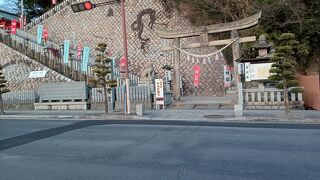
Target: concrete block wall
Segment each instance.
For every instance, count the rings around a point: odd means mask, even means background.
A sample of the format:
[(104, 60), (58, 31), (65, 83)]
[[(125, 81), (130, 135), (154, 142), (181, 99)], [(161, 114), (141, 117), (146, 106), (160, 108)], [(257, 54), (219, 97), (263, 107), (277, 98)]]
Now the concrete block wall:
[[(166, 45), (170, 45), (172, 41), (164, 41), (153, 32), (153, 27), (171, 30), (182, 30), (192, 27), (190, 23), (177, 12), (167, 13), (159, 0), (126, 0), (126, 10), (128, 37), (129, 53), (129, 66), (130, 70), (133, 74), (140, 75), (141, 71), (147, 67), (149, 63), (153, 63), (159, 78), (164, 76), (164, 72), (162, 68), (166, 63), (173, 66), (174, 60), (174, 53), (160, 53), (160, 47)], [(119, 4), (109, 5), (110, 6), (99, 7), (92, 10), (79, 13), (73, 13), (70, 6), (61, 10), (42, 23), (49, 29), (49, 39), (57, 43), (62, 43), (66, 38), (74, 42), (81, 42), (83, 46), (88, 46), (94, 49), (97, 44), (101, 42), (107, 43), (112, 55), (116, 57), (121, 57), (123, 52), (122, 39), (121, 13)], [(221, 96), (224, 94), (223, 80), (223, 65), (227, 63), (221, 58), (211, 63), (193, 62), (189, 62), (186, 55), (182, 53), (181, 69), (184, 95), (203, 95), (207, 96), (214, 95)], [(200, 87), (196, 89), (193, 86), (193, 66), (196, 64), (201, 65), (202, 73)], [(193, 53), (201, 54), (212, 53), (214, 49), (200, 49), (192, 50)], [(198, 38), (181, 39), (181, 46), (191, 42), (199, 41)], [(109, 8), (113, 9), (113, 16), (108, 17)], [(36, 27), (32, 27), (29, 31), (36, 35)], [(93, 3), (105, 2), (105, 0), (92, 0)]]

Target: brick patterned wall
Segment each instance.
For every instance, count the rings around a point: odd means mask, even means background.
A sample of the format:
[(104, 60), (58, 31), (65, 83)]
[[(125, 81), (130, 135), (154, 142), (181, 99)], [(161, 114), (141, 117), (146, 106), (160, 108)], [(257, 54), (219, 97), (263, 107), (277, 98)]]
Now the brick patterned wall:
[[(162, 67), (167, 63), (173, 66), (173, 53), (160, 53), (160, 47), (165, 43), (156, 34), (151, 27), (160, 27), (164, 29), (185, 29), (191, 27), (190, 23), (176, 12), (169, 14), (165, 12), (163, 7), (158, 0), (126, 0), (126, 10), (128, 37), (129, 53), (129, 61), (130, 71), (137, 75), (150, 63), (154, 64), (158, 77), (163, 77), (163, 72)], [(42, 23), (49, 28), (49, 36), (52, 41), (61, 43), (66, 39), (73, 39), (72, 32), (77, 36), (77, 41), (87, 46), (94, 48), (98, 42), (103, 42), (107, 43), (114, 56), (121, 57), (122, 53), (122, 32), (120, 8), (118, 4), (107, 6), (99, 7), (89, 11), (78, 13), (73, 13), (70, 7), (65, 8), (46, 20)], [(224, 94), (223, 81), (223, 69), (224, 61), (221, 59), (211, 64), (204, 64), (200, 63), (203, 71), (201, 78), (200, 88), (194, 90), (193, 83), (193, 67), (196, 63), (187, 62), (187, 56), (182, 53), (181, 58), (182, 70), (181, 68), (183, 86), (185, 95), (204, 95), (208, 96), (213, 95), (221, 96)], [(191, 42), (197, 41), (197, 38), (188, 38), (181, 41), (181, 45)], [(212, 52), (214, 49), (195, 49), (193, 53)], [(113, 11), (113, 16), (109, 17), (107, 15), (110, 7)], [(98, 3), (106, 0), (92, 0), (93, 3)], [(35, 34), (36, 26), (29, 31)], [(142, 15), (146, 13), (142, 18), (138, 18), (139, 14)], [(155, 21), (152, 21), (153, 17)], [(167, 43), (171, 43), (169, 40)]]
[[(0, 44), (0, 64), (4, 67), (3, 72), (6, 78), (8, 88), (12, 91), (33, 90), (37, 90), (41, 83), (56, 82), (70, 82), (71, 80), (46, 67), (16, 51), (12, 49), (1, 43)], [(30, 79), (28, 78), (31, 71), (39, 71), (42, 70), (47, 70), (48, 72), (46, 78), (40, 78)]]

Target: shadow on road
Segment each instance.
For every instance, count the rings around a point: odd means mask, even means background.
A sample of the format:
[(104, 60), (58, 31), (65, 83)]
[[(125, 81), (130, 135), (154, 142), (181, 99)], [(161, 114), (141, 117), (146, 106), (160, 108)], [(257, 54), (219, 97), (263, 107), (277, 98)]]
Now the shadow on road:
[(2, 140), (0, 140), (0, 151), (2, 151), (32, 142), (47, 138), (75, 130), (85, 128), (92, 126), (104, 125), (115, 124), (124, 124), (155, 125), (190, 126), (204, 126), (227, 127), (232, 127), (255, 128), (269, 128), (292, 129), (320, 129), (320, 124), (291, 124), (269, 123), (248, 123), (226, 122), (205, 122), (173, 121), (169, 120), (167, 121), (163, 121), (151, 120), (153, 121), (145, 120), (101, 120), (90, 120), (84, 121), (77, 122), (73, 124), (34, 132), (23, 135), (10, 138)]

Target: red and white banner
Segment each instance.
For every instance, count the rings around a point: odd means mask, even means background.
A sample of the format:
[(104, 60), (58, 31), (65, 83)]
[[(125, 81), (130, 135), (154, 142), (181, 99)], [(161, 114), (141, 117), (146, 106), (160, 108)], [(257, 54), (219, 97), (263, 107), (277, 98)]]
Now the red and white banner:
[(46, 40), (48, 40), (48, 30), (45, 26), (43, 29), (43, 38)]
[(199, 65), (195, 65), (194, 68), (194, 86), (197, 87), (199, 86), (201, 73), (201, 67)]
[(22, 16), (20, 16), (19, 21), (19, 29), (23, 30), (22, 29), (23, 23), (22, 21), (24, 17)]
[(83, 45), (79, 44), (78, 45), (77, 51), (78, 59), (81, 59), (82, 50), (82, 46)]
[(125, 77), (126, 69), (126, 64), (127, 62), (125, 57), (122, 57), (120, 60), (120, 75), (121, 77)]
[(16, 34), (17, 32), (16, 27), (17, 29), (17, 21), (15, 20), (11, 20), (11, 34)]

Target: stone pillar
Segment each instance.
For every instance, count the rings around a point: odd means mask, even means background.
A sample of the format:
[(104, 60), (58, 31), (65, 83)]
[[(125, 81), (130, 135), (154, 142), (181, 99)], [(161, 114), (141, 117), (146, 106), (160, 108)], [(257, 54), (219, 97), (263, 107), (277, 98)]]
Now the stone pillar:
[[(177, 48), (175, 51), (174, 66), (174, 84), (173, 88), (174, 98), (175, 100), (180, 101), (180, 95), (181, 97), (180, 88), (180, 52)], [(174, 40), (174, 44), (176, 47), (180, 47), (180, 38), (175, 38)]]
[[(234, 60), (238, 60), (240, 57), (240, 44), (239, 39), (235, 41), (232, 46), (233, 56), (233, 61), (235, 72), (235, 76), (237, 91), (237, 96), (234, 107), (236, 117), (242, 117), (243, 115), (243, 86), (241, 80), (241, 78), (238, 72), (238, 63)], [(239, 35), (237, 31), (235, 30), (234, 29), (231, 33), (231, 35), (232, 39), (239, 38)]]

